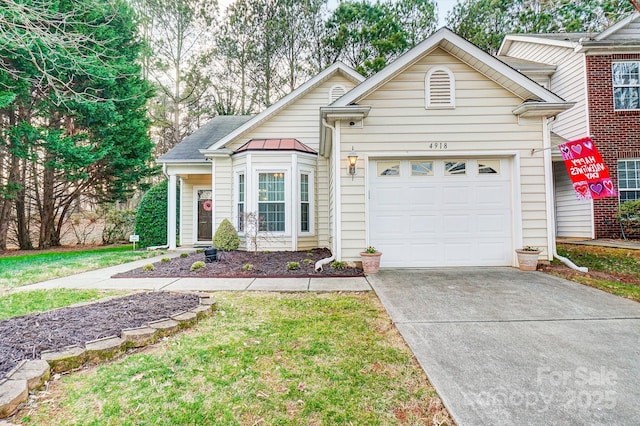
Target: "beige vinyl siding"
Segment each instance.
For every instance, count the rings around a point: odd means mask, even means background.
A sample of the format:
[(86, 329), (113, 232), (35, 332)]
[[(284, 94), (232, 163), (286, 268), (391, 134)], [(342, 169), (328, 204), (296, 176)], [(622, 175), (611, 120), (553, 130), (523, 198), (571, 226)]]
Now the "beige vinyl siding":
[[(342, 129), (341, 142), (341, 165), (346, 161), (346, 157), (352, 146), (359, 155), (358, 170), (354, 180), (346, 177), (346, 167), (341, 167), (342, 215), (342, 260), (357, 260), (359, 253), (366, 245), (366, 171), (365, 156), (377, 157), (409, 154), (422, 157), (433, 155), (460, 158), (468, 157), (469, 153), (520, 152), (520, 175), (524, 178), (521, 185), (522, 215), (527, 218), (523, 225), (523, 240), (526, 245), (547, 246), (547, 228), (543, 152), (531, 155), (531, 149), (543, 147), (543, 130), (542, 119), (519, 119), (510, 112), (524, 101), (440, 48), (436, 49), (358, 103), (372, 107), (362, 129)], [(424, 90), (424, 77), (432, 66), (447, 66), (456, 78), (456, 108), (445, 110), (425, 109)], [(430, 150), (428, 146), (432, 142), (447, 143), (447, 150)]]
[(233, 184), (232, 162), (230, 158), (219, 157), (213, 159), (214, 177), (214, 190), (213, 194), (214, 200), (214, 227), (213, 232), (214, 234), (220, 224), (224, 219), (228, 219), (234, 225), (232, 202), (234, 189)]
[(509, 56), (558, 66), (556, 72), (552, 75), (549, 89), (567, 101), (576, 102), (574, 107), (559, 114), (556, 121), (552, 127), (552, 131), (569, 140), (577, 139), (588, 135), (588, 117), (587, 110), (584, 54), (575, 53), (571, 48), (518, 41), (513, 41), (506, 56)]
[(565, 166), (563, 162), (554, 162), (553, 166), (555, 186), (555, 203), (556, 231), (558, 237), (573, 238), (593, 238), (592, 207), (592, 203), (587, 200), (578, 200), (574, 191), (572, 183)]
[(189, 246), (195, 243), (194, 219), (195, 215), (194, 208), (194, 192), (196, 187), (204, 187), (211, 188), (211, 175), (188, 175), (183, 177), (182, 191), (180, 195), (181, 211), (182, 215), (181, 219), (181, 226), (180, 245), (185, 246)]
[(323, 157), (319, 157), (315, 180), (316, 219), (315, 222), (316, 226), (317, 242), (318, 247), (331, 248), (331, 230), (330, 211), (332, 203), (330, 189), (331, 185), (330, 180), (330, 167), (329, 160)]

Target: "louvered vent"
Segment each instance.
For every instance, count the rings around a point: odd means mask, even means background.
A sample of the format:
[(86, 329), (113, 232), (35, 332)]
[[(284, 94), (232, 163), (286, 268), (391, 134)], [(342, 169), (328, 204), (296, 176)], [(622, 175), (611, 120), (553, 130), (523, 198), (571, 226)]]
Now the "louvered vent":
[(345, 87), (338, 85), (331, 87), (330, 91), (329, 92), (329, 104), (333, 103), (335, 101), (346, 93), (346, 91)]
[(447, 68), (435, 68), (428, 73), (426, 79), (426, 108), (450, 108), (455, 107), (455, 91), (453, 75)]

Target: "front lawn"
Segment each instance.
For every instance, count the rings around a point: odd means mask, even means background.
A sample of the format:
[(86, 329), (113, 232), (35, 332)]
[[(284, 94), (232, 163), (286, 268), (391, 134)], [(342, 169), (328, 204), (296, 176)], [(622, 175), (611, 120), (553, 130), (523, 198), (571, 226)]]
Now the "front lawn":
[(31, 405), (24, 408), (12, 421), (38, 425), (81, 424), (119, 425), (124, 424), (174, 425), (179, 424), (242, 425), (360, 424), (452, 424), (438, 396), (374, 294), (367, 292), (350, 294), (217, 293), (219, 313), (201, 322), (195, 327), (143, 351), (108, 364), (74, 373), (54, 382)]
[(53, 309), (72, 305), (77, 303), (93, 301), (110, 296), (126, 294), (125, 292), (113, 291), (84, 290), (52, 289), (50, 290), (40, 290), (20, 292), (13, 292), (0, 297), (0, 320), (32, 313), (43, 312)]
[(625, 249), (571, 244), (558, 244), (558, 254), (570, 258), (576, 265), (588, 267), (589, 272), (585, 274), (573, 270), (565, 266), (555, 259), (551, 266), (543, 266), (543, 270), (549, 273), (623, 297), (640, 302), (640, 250)]
[(110, 246), (109, 247), (69, 251), (49, 251), (17, 256), (10, 256), (0, 257), (0, 295), (2, 289), (6, 289), (71, 275), (78, 273), (156, 256), (164, 253), (155, 251), (133, 251), (131, 246)]

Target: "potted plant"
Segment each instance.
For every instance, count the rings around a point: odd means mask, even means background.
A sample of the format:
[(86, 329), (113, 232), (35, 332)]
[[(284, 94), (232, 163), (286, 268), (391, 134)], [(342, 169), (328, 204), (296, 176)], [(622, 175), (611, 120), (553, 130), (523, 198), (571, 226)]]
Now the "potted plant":
[(374, 246), (370, 246), (365, 249), (365, 251), (360, 253), (363, 267), (363, 270), (366, 275), (370, 274), (374, 274), (378, 272), (380, 264), (380, 258), (382, 253), (376, 250)]
[(521, 249), (516, 250), (518, 262), (519, 269), (525, 271), (535, 271), (537, 268), (538, 258), (541, 251), (536, 247), (526, 246)]

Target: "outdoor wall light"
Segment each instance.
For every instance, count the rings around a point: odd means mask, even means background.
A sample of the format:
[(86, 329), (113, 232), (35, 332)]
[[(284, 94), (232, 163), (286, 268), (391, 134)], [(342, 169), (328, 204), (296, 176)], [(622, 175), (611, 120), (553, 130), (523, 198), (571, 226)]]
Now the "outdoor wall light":
[(354, 176), (356, 173), (356, 166), (358, 157), (356, 153), (354, 152), (353, 148), (353, 146), (351, 151), (347, 157), (348, 161), (348, 174), (351, 175), (353, 181)]

